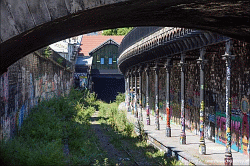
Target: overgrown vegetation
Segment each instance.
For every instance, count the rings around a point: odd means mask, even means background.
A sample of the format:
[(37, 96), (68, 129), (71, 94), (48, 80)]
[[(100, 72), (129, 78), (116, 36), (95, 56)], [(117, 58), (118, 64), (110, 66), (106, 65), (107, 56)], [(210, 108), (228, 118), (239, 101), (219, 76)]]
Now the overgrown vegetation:
[(148, 161), (147, 163), (154, 165), (158, 162), (164, 165), (177, 165), (181, 164), (174, 159), (164, 159), (164, 154), (151, 146), (149, 146), (145, 140), (135, 134), (133, 124), (128, 122), (125, 111), (118, 111), (118, 105), (125, 100), (124, 94), (119, 94), (116, 99), (116, 102), (108, 104), (101, 101), (96, 101), (96, 95), (87, 90), (81, 91), (75, 90), (71, 90), (70, 94), (66, 97), (54, 98), (48, 101), (41, 101), (40, 104), (31, 110), (29, 115), (23, 123), (22, 128), (18, 130), (15, 138), (7, 141), (2, 141), (0, 145), (0, 152), (1, 161), (4, 161), (4, 165), (109, 165), (115, 164), (112, 160), (108, 160), (107, 153), (101, 148), (99, 140), (96, 136), (90, 125), (90, 120), (93, 113), (97, 110), (99, 110), (99, 122), (104, 128), (109, 129), (106, 134), (112, 137), (111, 142), (118, 150), (122, 145), (140, 153), (132, 154), (136, 157), (144, 159), (144, 158)]
[(116, 97), (116, 101), (115, 101), (118, 105), (123, 102), (125, 101), (125, 94), (123, 93), (118, 93), (118, 95)]
[(99, 123), (105, 128), (110, 129), (106, 134), (112, 136), (112, 143), (116, 148), (120, 148), (122, 144), (122, 146), (126, 147), (131, 150), (138, 153), (134, 154), (137, 159), (141, 158), (145, 158), (150, 165), (154, 165), (157, 163), (163, 165), (182, 165), (182, 163), (178, 161), (174, 158), (164, 158), (164, 152), (162, 152), (149, 145), (146, 141), (146, 136), (143, 129), (143, 124), (138, 122), (139, 130), (140, 134), (141, 135), (137, 136), (134, 131), (134, 125), (127, 120), (126, 111), (118, 111), (118, 105), (125, 100), (125, 95), (120, 93), (116, 98), (116, 102), (108, 104), (98, 100), (99, 110), (99, 118), (100, 116)]
[[(96, 159), (101, 164), (106, 162), (106, 155), (97, 147), (99, 143), (98, 140), (90, 129), (90, 124), (89, 120), (91, 116), (95, 111), (96, 103), (96, 96), (88, 91), (80, 91), (72, 90), (68, 97), (55, 98), (49, 101), (42, 101), (37, 107), (30, 111), (31, 112), (29, 116), (24, 122), (22, 128), (18, 132), (15, 138), (6, 142), (1, 142), (0, 148), (1, 152), (0, 156), (6, 165), (85, 165), (95, 164)], [(69, 147), (70, 155), (66, 157), (63, 151), (66, 141)]]
[(48, 46), (44, 49), (43, 54), (43, 55), (45, 58), (49, 58), (52, 53), (52, 52), (49, 46)]

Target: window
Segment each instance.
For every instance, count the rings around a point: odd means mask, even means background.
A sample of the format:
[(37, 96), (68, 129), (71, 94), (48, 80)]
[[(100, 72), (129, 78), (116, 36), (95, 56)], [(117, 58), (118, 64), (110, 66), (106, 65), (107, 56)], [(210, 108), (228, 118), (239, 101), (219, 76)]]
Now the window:
[(112, 58), (109, 58), (109, 64), (112, 64)]
[(104, 64), (104, 58), (101, 58), (101, 64)]
[(118, 63), (118, 57), (117, 59), (117, 65)]
[(97, 54), (96, 57), (97, 58), (97, 62), (101, 63), (100, 62), (100, 54)]

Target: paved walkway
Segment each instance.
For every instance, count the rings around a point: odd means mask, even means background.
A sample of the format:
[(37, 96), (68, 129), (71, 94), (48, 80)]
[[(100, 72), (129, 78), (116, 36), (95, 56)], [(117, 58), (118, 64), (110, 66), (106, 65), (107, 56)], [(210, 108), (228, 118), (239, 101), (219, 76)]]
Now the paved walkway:
[[(164, 150), (169, 153), (169, 149), (171, 148), (171, 153), (177, 156), (185, 165), (191, 163), (195, 165), (224, 165), (225, 146), (219, 144), (209, 140), (205, 138), (206, 146), (206, 155), (199, 155), (199, 135), (196, 135), (191, 132), (186, 131), (186, 140), (187, 144), (182, 146), (179, 142), (179, 138), (181, 130), (179, 125), (171, 124), (171, 133), (172, 137), (166, 137), (165, 134), (166, 122), (160, 119), (160, 130), (155, 130), (155, 118), (150, 115), (151, 125), (146, 125), (146, 114), (143, 110), (143, 117), (144, 129), (147, 134), (148, 132), (149, 139), (154, 145)], [(250, 165), (249, 156), (245, 155), (234, 150), (232, 150), (233, 160), (233, 165)], [(127, 116), (130, 121), (134, 123), (138, 120), (131, 115), (131, 112), (127, 112)]]

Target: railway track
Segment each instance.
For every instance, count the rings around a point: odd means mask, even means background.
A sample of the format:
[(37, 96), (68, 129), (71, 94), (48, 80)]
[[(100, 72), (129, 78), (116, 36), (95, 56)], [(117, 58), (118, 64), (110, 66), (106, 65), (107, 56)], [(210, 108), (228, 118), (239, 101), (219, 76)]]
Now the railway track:
[[(101, 151), (101, 149), (107, 152), (107, 157), (111, 164), (116, 165), (121, 165), (119, 166), (128, 165), (140, 166), (149, 165), (163, 165), (153, 157), (149, 157), (145, 156), (146, 149), (147, 149), (147, 152), (151, 152), (154, 153), (154, 149), (153, 148), (145, 148), (144, 150), (144, 147), (134, 148), (134, 145), (131, 145), (135, 142), (129, 142), (132, 140), (123, 139), (117, 135), (116, 131), (114, 131), (112, 127), (108, 125), (105, 127), (100, 125), (97, 121), (97, 112), (91, 117), (93, 118), (91, 122), (93, 128), (92, 128), (96, 135), (99, 139), (100, 143), (100, 145), (96, 145), (99, 150)], [(135, 141), (135, 139), (131, 139), (134, 141)]]
[[(120, 161), (124, 161), (125, 159), (129, 159), (130, 162), (131, 160), (131, 165), (143, 166), (144, 165), (151, 165), (153, 164), (151, 163), (145, 164), (145, 162), (142, 163), (137, 160), (136, 159), (135, 154), (134, 156), (131, 152), (131, 150), (128, 150), (130, 149), (126, 147), (125, 149), (124, 146), (120, 145), (121, 149), (127, 154), (129, 158), (122, 158), (124, 159)], [(154, 159), (154, 163), (153, 165), (157, 165), (162, 166), (162, 164), (155, 160)], [(111, 132), (110, 129), (106, 128), (107, 131), (110, 132)], [(113, 138), (115, 137), (111, 136), (109, 136)]]

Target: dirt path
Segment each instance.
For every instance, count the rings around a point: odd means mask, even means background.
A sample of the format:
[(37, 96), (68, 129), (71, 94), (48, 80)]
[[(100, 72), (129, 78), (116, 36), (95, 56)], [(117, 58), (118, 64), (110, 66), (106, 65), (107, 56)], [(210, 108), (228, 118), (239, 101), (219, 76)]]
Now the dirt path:
[[(104, 129), (104, 127), (100, 125), (98, 121), (99, 117), (98, 116), (98, 112), (96, 111), (91, 118), (91, 126), (93, 131), (94, 131), (100, 142), (100, 148), (106, 151), (108, 156), (109, 164), (114, 165), (148, 165), (159, 165), (159, 164), (152, 160), (150, 160), (146, 159), (145, 155), (145, 151), (142, 149), (133, 147), (133, 146), (130, 141), (131, 140), (126, 140), (120, 139), (121, 143), (120, 148), (115, 147), (112, 143), (111, 143), (113, 139), (111, 135), (105, 133), (109, 132), (113, 132), (109, 127), (109, 130)], [(135, 161), (137, 162), (135, 164), (134, 160)], [(129, 155), (127, 153), (128, 151)]]
[(98, 122), (98, 112), (95, 112), (91, 118), (91, 127), (93, 131), (94, 131), (100, 142), (101, 149), (103, 149), (107, 152), (108, 158), (108, 160), (115, 164), (122, 165), (123, 165), (124, 161), (130, 161), (126, 152), (116, 149), (110, 142), (111, 138), (105, 134), (105, 132), (103, 128)]

